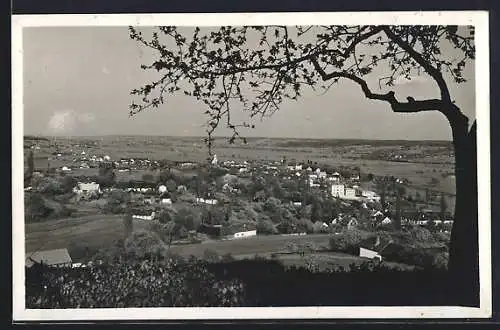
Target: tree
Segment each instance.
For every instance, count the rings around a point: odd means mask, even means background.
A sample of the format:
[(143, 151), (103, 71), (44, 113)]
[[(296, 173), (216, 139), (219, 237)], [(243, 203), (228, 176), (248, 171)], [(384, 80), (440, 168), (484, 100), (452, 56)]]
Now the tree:
[(124, 238), (126, 239), (132, 234), (133, 230), (133, 220), (132, 215), (128, 213), (128, 214), (125, 215), (123, 219), (124, 231)]
[[(254, 127), (252, 123), (234, 123), (230, 112), (237, 104), (249, 111), (251, 118), (274, 114), (285, 100), (298, 100), (307, 88), (327, 90), (341, 81), (347, 81), (360, 87), (364, 96), (369, 99), (384, 102), (396, 113), (439, 112), (446, 118), (451, 128), (455, 156), (456, 198), (455, 220), (451, 237), (449, 268), (458, 288), (473, 288), (460, 298), (464, 305), (478, 304), (478, 284), (477, 208), (475, 198), (469, 198), (470, 191), (477, 191), (476, 166), (475, 123), (470, 131), (467, 118), (453, 100), (449, 85), (462, 83), (466, 80), (462, 74), (464, 67), (475, 60), (474, 27), (439, 26), (321, 26), (309, 27), (263, 26), (221, 27), (204, 33), (197, 26), (191, 33), (181, 32), (175, 27), (166, 26), (157, 28), (150, 39), (130, 26), (130, 38), (151, 49), (159, 56), (150, 65), (142, 65), (142, 69), (160, 72), (160, 78), (130, 92), (141, 99), (139, 104), (132, 102), (129, 109), (131, 116), (146, 109), (163, 105), (167, 94), (183, 93), (194, 98), (206, 105), (208, 143), (211, 148), (213, 132), (222, 124), (233, 131), (230, 142), (239, 137), (240, 128)], [(404, 102), (397, 98), (393, 87), (397, 79), (410, 79), (417, 71), (435, 83), (440, 97), (418, 100), (410, 96)], [(384, 85), (387, 92), (375, 92), (369, 83), (370, 79)], [(245, 47), (249, 37), (257, 38), (258, 45)], [(441, 52), (445, 44), (454, 51)]]
[(99, 165), (99, 169), (98, 176), (97, 180), (100, 185), (104, 187), (108, 187), (112, 186), (115, 182), (116, 178), (114, 170), (113, 165), (112, 163), (102, 163)]
[(418, 190), (415, 194), (415, 200), (419, 202), (421, 201), (421, 195), (419, 191)]
[(447, 209), (447, 203), (445, 198), (444, 193), (441, 194), (440, 203), (440, 214), (441, 220), (443, 220), (444, 221), (446, 217), (445, 218)]
[(427, 188), (426, 187), (425, 194), (425, 201), (426, 203), (430, 203), (431, 199), (431, 193), (429, 189)]
[(25, 186), (29, 186), (33, 183), (31, 183), (33, 177), (34, 167), (34, 155), (32, 150), (29, 150), (27, 158), (27, 169), (25, 173)]
[(401, 229), (401, 190), (397, 186), (396, 193), (395, 213), (394, 225), (394, 229), (398, 231)]

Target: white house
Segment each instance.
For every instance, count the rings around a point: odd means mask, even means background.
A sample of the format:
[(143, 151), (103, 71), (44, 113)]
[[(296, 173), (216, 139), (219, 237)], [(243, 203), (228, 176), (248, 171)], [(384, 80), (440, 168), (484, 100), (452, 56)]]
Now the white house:
[(335, 197), (344, 197), (345, 195), (345, 186), (342, 184), (332, 184), (331, 191), (332, 196)]
[(213, 205), (217, 204), (217, 200), (213, 199), (196, 198), (196, 202), (199, 203), (204, 203), (209, 205)]
[(152, 215), (135, 215), (131, 216), (135, 219), (144, 220), (150, 220), (150, 221), (154, 219), (156, 214), (155, 214), (154, 210), (151, 214)]
[(348, 199), (352, 199), (356, 198), (356, 190), (353, 188), (346, 187), (345, 190), (345, 198)]
[(384, 224), (390, 224), (392, 221), (389, 217), (385, 217), (382, 221), (381, 223)]
[(100, 185), (97, 183), (93, 182), (89, 183), (85, 183), (79, 182), (76, 187), (73, 188), (73, 192), (74, 192), (78, 194), (97, 193), (101, 193)]
[(292, 202), (292, 205), (296, 207), (298, 207), (302, 206), (302, 202), (298, 201), (299, 202)]
[(326, 179), (327, 177), (327, 173), (323, 171), (320, 171), (318, 174), (318, 178), (322, 179)]
[(295, 170), (299, 171), (302, 170), (302, 165), (296, 165), (295, 168)]
[(166, 191), (167, 193), (167, 187), (164, 185), (160, 185), (158, 188), (158, 192), (161, 194), (165, 193)]
[(161, 199), (160, 203), (164, 205), (172, 205), (172, 200), (169, 198), (164, 198), (162, 199)]
[(110, 156), (106, 155), (103, 157), (104, 161), (110, 161), (111, 160)]
[(380, 254), (375, 251), (370, 250), (362, 247), (360, 247), (359, 256), (362, 257), (372, 259), (377, 259), (382, 262), (382, 258)]
[(67, 172), (71, 171), (71, 169), (69, 167), (65, 166), (64, 165), (61, 169), (62, 171), (66, 171)]
[(244, 238), (258, 235), (256, 230), (251, 230), (253, 231), (238, 232), (233, 235), (234, 238)]

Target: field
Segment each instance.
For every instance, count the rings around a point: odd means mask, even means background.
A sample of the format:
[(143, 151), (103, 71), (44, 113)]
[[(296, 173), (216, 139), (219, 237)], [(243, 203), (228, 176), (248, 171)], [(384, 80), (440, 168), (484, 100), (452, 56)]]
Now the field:
[[(114, 240), (123, 236), (123, 226), (122, 222), (123, 216), (119, 215), (94, 215), (75, 218), (68, 218), (36, 223), (31, 223), (25, 224), (25, 246), (26, 252), (31, 252), (37, 250), (41, 250), (62, 248), (66, 248), (72, 243), (77, 243), (89, 246), (89, 247), (98, 248), (105, 246)], [(147, 223), (143, 221), (135, 221), (134, 226), (137, 229), (146, 228)]]
[[(321, 270), (335, 265), (346, 267), (353, 263), (358, 264), (367, 260), (365, 259), (343, 253), (329, 252), (307, 252), (304, 257), (289, 251), (287, 245), (291, 243), (298, 244), (313, 243), (319, 251), (328, 247), (329, 235), (316, 235), (292, 236), (259, 236), (243, 239), (215, 241), (207, 241), (203, 243), (183, 245), (173, 245), (169, 250), (184, 257), (194, 256), (202, 258), (206, 250), (215, 251), (219, 255), (230, 254), (236, 259), (252, 258), (256, 255), (269, 258), (274, 253), (285, 266), (305, 266), (307, 260), (311, 260), (318, 264)], [(98, 215), (56, 220), (39, 223), (26, 224), (26, 253), (42, 249), (67, 248), (71, 243), (76, 243), (94, 248), (100, 248), (123, 236), (122, 215)], [(134, 229), (142, 229), (147, 227), (147, 221), (135, 221)], [(393, 263), (386, 263), (391, 266), (409, 267), (405, 265)]]
[[(454, 169), (451, 143), (444, 141), (384, 141), (344, 140), (325, 140), (250, 138), (247, 144), (239, 142), (230, 145), (226, 138), (216, 138), (213, 151), (220, 161), (229, 160), (280, 160), (285, 156), (288, 160), (309, 161), (336, 166), (358, 166), (363, 173), (407, 178), (419, 189), (432, 188), (431, 179), (441, 180), (444, 175), (452, 173)], [(204, 161), (208, 155), (208, 150), (201, 137), (124, 136), (106, 136), (89, 138), (78, 137), (58, 138), (57, 142), (58, 150), (74, 154), (47, 162), (47, 158), (57, 149), (49, 141), (39, 142), (42, 148), (35, 152), (35, 168), (44, 169), (49, 165), (56, 168), (71, 163), (75, 156), (85, 151), (87, 155), (109, 156), (113, 159), (128, 158), (148, 158), (153, 160), (192, 161)], [(387, 159), (386, 154), (402, 155), (407, 158), (406, 162), (391, 161)], [(132, 176), (139, 178), (143, 173), (139, 171)]]

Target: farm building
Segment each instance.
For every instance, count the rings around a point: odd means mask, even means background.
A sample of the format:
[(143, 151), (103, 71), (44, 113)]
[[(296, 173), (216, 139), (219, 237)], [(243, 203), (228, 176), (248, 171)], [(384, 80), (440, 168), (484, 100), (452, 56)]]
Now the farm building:
[(213, 199), (196, 198), (196, 202), (199, 203), (204, 203), (209, 205), (213, 205), (217, 204), (217, 200)]
[(256, 230), (250, 230), (252, 231), (238, 232), (233, 235), (234, 238), (244, 238), (258, 235)]
[(361, 242), (359, 246), (359, 256), (362, 257), (372, 259), (377, 259), (382, 262), (383, 252), (386, 251), (390, 246), (394, 245), (392, 240), (383, 239), (378, 236), (374, 237), (371, 237)]
[(39, 263), (53, 267), (72, 267), (72, 260), (67, 249), (65, 248), (63, 249), (59, 249), (40, 251), (26, 253), (25, 264), (27, 268), (32, 267), (35, 263)]
[(155, 216), (156, 215), (154, 211), (149, 215), (145, 214), (136, 214), (132, 216), (134, 219), (145, 220), (154, 220)]
[(74, 186), (73, 192), (77, 193), (78, 194), (84, 194), (101, 193), (100, 185), (97, 183), (93, 182), (89, 183), (85, 183), (79, 182), (75, 188)]
[(368, 249), (361, 247), (360, 246), (359, 256), (364, 258), (373, 259), (377, 259), (382, 262), (382, 258), (380, 254), (378, 254), (378, 252)]

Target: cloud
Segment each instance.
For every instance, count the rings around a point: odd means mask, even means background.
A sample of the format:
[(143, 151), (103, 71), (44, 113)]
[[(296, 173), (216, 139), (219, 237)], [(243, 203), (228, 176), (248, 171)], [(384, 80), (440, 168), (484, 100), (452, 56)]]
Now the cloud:
[(72, 133), (74, 130), (83, 125), (87, 125), (95, 121), (95, 115), (91, 113), (83, 113), (79, 114), (72, 110), (60, 110), (54, 112), (50, 118), (47, 125), (48, 130), (50, 133), (55, 135)]

